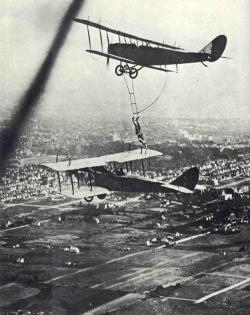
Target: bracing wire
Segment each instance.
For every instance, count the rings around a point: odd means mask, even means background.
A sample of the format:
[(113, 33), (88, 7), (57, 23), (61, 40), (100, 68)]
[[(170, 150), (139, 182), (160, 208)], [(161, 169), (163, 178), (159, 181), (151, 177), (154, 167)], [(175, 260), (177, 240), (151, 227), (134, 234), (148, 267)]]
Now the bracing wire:
[(160, 98), (165, 90), (167, 84), (168, 74), (166, 71), (166, 77), (164, 85), (160, 93), (155, 99), (154, 101), (142, 109), (143, 110), (138, 111), (138, 115), (139, 114), (145, 111), (154, 105)]

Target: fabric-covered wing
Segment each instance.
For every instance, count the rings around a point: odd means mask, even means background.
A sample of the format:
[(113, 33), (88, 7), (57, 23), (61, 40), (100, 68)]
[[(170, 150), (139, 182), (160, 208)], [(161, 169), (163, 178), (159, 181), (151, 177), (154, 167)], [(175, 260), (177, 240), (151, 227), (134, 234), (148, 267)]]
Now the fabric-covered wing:
[(67, 197), (69, 197), (75, 199), (81, 199), (90, 197), (94, 197), (100, 195), (106, 195), (110, 194), (110, 191), (107, 189), (102, 187), (94, 186), (93, 186), (91, 191), (90, 188), (86, 186), (81, 186), (80, 188), (75, 190), (73, 194), (71, 189), (65, 190), (65, 189), (61, 191), (61, 194)]
[(95, 54), (101, 56), (116, 60), (128, 63), (134, 64), (136, 63), (132, 60), (131, 60), (124, 58), (120, 57), (110, 54), (101, 52), (94, 50), (86, 50), (87, 52)]
[(138, 149), (134, 150), (106, 155), (102, 156), (102, 159), (107, 163), (113, 162), (122, 163), (128, 162), (130, 161), (141, 160), (145, 159), (159, 156), (163, 155), (162, 153), (154, 150), (150, 150), (148, 149), (145, 153), (144, 150), (141, 154), (141, 149)]
[(142, 66), (148, 68), (161, 71), (166, 72), (175, 72), (176, 74), (176, 71), (174, 71), (170, 70), (157, 67), (148, 65), (144, 65)]
[(69, 161), (69, 160), (65, 161), (50, 163), (43, 164), (41, 165), (51, 169), (55, 171), (62, 172), (77, 170), (81, 170), (103, 166), (110, 162), (124, 163), (129, 161), (140, 160), (158, 156), (162, 155), (162, 153), (154, 150), (147, 150), (147, 152), (141, 152), (140, 148), (135, 150), (111, 154), (98, 157), (87, 158)]
[(69, 161), (64, 161), (52, 163), (43, 164), (41, 165), (49, 168), (55, 171), (62, 172), (77, 170), (79, 170), (91, 168), (102, 166), (105, 166), (106, 164), (102, 157), (96, 157), (92, 158), (87, 158)]
[(180, 186), (178, 186), (166, 183), (167, 184), (164, 184), (160, 185), (170, 192), (178, 192), (188, 194), (192, 194), (193, 192), (194, 191), (190, 190), (187, 188)]
[(127, 33), (112, 29), (102, 25), (86, 20), (76, 18), (72, 19), (76, 22), (87, 25), (88, 26), (94, 27), (101, 30), (115, 34), (116, 34), (119, 36), (125, 37), (131, 39), (133, 39), (139, 41), (148, 42), (146, 43), (157, 45), (162, 47), (175, 49), (178, 50), (183, 50), (182, 48), (154, 41), (146, 39), (132, 35)]
[[(132, 64), (136, 64), (135, 61), (128, 59), (117, 56), (110, 54), (101, 52), (94, 50), (85, 50), (90, 53), (91, 53), (108, 58)], [(176, 72), (174, 71), (157, 67), (143, 64), (142, 66), (148, 68), (165, 72)], [(140, 65), (142, 64), (137, 64)]]

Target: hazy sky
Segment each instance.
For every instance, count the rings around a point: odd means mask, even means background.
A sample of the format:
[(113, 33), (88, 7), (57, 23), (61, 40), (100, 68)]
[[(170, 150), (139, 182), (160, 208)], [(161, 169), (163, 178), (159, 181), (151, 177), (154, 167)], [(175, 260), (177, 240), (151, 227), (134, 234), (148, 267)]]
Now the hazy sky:
[[(229, 40), (224, 55), (233, 59), (221, 59), (213, 63), (208, 63), (208, 69), (199, 63), (179, 66), (179, 73), (168, 74), (167, 88), (158, 102), (145, 115), (160, 115), (164, 117), (176, 117), (243, 118), (250, 117), (249, 93), (250, 71), (249, 61), (250, 41), (250, 2), (245, 0), (100, 0), (87, 0), (78, 18), (89, 18), (95, 22), (101, 21), (104, 25), (150, 39), (176, 44), (188, 50), (198, 51), (219, 34), (225, 34)], [(88, 47), (86, 28), (81, 24), (73, 23), (70, 34), (60, 54), (46, 90), (39, 104), (41, 110), (51, 110), (55, 115), (59, 112), (76, 112), (82, 115), (104, 113), (112, 118), (124, 115), (126, 121), (131, 115), (128, 96), (123, 79), (114, 75), (115, 61), (111, 61), (108, 69), (104, 58), (92, 56), (85, 51)], [(1, 40), (0, 63), (0, 94), (1, 106), (14, 108), (39, 66), (53, 38), (60, 19), (70, 1), (66, 0), (1, 0), (0, 5), (0, 36)], [(138, 103), (141, 108), (148, 105), (160, 93), (165, 81), (166, 73), (143, 68), (135, 82)], [(94, 47), (100, 49), (100, 45), (97, 39), (98, 33), (91, 29)]]

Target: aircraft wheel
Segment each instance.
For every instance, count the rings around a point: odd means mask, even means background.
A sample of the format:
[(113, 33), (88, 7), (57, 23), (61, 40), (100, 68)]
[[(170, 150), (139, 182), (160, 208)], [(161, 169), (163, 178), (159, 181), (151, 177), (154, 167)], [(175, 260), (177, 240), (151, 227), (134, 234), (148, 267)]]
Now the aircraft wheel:
[(88, 197), (85, 197), (84, 200), (89, 203), (92, 202), (94, 197), (92, 196)]
[(135, 79), (138, 75), (138, 70), (136, 68), (132, 67), (131, 66), (129, 73), (129, 75), (131, 79)]
[(118, 65), (115, 69), (115, 72), (117, 76), (119, 76), (123, 75), (125, 71), (123, 66), (122, 65)]
[(106, 198), (107, 194), (101, 194), (97, 196), (98, 198), (102, 200)]

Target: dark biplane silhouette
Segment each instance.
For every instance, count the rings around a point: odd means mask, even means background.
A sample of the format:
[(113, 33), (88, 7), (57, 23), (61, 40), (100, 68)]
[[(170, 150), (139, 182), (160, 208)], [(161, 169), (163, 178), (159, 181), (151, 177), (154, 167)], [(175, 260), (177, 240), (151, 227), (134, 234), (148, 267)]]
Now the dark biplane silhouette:
[[(143, 161), (155, 157), (163, 155), (157, 151), (148, 149), (143, 155), (140, 149), (116, 153), (98, 157), (86, 158), (76, 160), (64, 161), (58, 161), (54, 163), (48, 163), (41, 165), (57, 173), (59, 193), (70, 198), (80, 199), (85, 199), (86, 202), (91, 202), (95, 196), (103, 200), (111, 191), (128, 192), (150, 193), (183, 194), (192, 194), (199, 178), (199, 171), (197, 167), (192, 167), (186, 170), (179, 176), (169, 183), (160, 180), (152, 179), (146, 176), (145, 166)], [(143, 176), (133, 173), (133, 162), (137, 163), (141, 162)], [(64, 178), (67, 178), (66, 183)]]
[[(134, 79), (138, 76), (138, 71), (145, 67), (166, 72), (175, 72), (165, 68), (161, 68), (161, 66), (172, 65), (176, 65), (176, 72), (178, 71), (178, 65), (180, 64), (201, 62), (204, 66), (208, 66), (203, 62), (213, 62), (219, 59), (222, 55), (226, 47), (227, 39), (225, 35), (220, 35), (215, 38), (208, 44), (198, 52), (189, 52), (179, 47), (141, 38), (133, 35), (109, 28), (99, 24), (86, 20), (75, 18), (74, 21), (87, 25), (89, 44), (90, 49), (86, 51), (90, 53), (105, 57), (107, 58), (107, 65), (110, 58), (119, 61), (120, 63), (115, 69), (115, 73), (120, 76), (127, 72), (132, 79)], [(93, 50), (91, 46), (91, 40), (89, 27), (93, 27), (99, 29), (101, 49), (103, 51)], [(110, 43), (109, 34), (110, 33), (118, 35), (118, 43)], [(102, 31), (106, 32), (107, 48), (107, 52), (104, 52), (104, 41), (102, 35)], [(125, 42), (121, 42), (123, 38)]]

